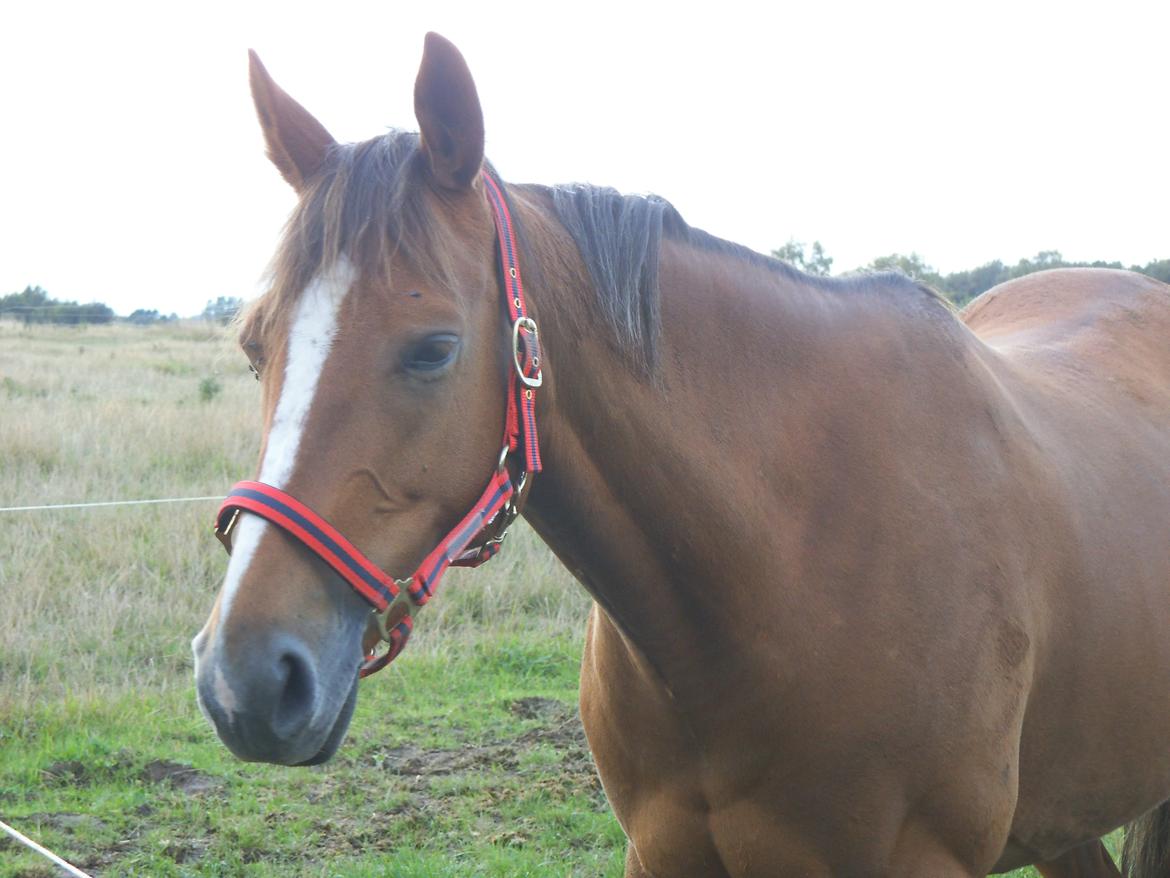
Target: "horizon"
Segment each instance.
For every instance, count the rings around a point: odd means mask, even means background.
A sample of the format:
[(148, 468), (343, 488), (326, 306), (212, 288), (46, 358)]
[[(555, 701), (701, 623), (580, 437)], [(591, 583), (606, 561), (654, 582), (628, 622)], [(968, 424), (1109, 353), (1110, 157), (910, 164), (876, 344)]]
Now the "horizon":
[[(140, 306), (131, 311), (123, 312), (98, 300), (60, 300), (53, 296), (52, 291), (34, 283), (17, 290), (0, 291), (0, 301), (8, 295), (21, 293), (30, 288), (42, 290), (56, 304), (41, 306), (0, 306), (0, 318), (19, 319), (19, 315), (28, 311), (51, 310), (59, 305), (75, 305), (81, 308), (92, 306), (108, 306), (113, 310), (115, 319), (126, 320), (139, 313), (155, 313), (159, 321), (182, 320), (209, 320), (213, 322), (218, 318), (206, 317), (207, 313), (220, 298), (239, 300), (240, 305), (245, 305), (252, 299), (241, 296), (224, 296), (208, 301), (195, 313), (164, 312), (163, 309)], [(971, 272), (998, 263), (1006, 269), (1021, 267), (1029, 263), (1035, 264), (1040, 257), (1054, 256), (1057, 261), (1053, 268), (1068, 267), (1119, 267), (1125, 270), (1140, 272), (1152, 264), (1170, 261), (1170, 257), (1151, 260), (1141, 265), (1126, 265), (1119, 260), (1097, 259), (1077, 261), (1071, 266), (1059, 250), (1040, 250), (1028, 257), (1022, 257), (1013, 263), (996, 258), (981, 264), (944, 272), (922, 259), (922, 269), (940, 275), (944, 279), (966, 272)], [(830, 271), (829, 276), (837, 278), (868, 271), (896, 271), (918, 279), (917, 275), (906, 273), (899, 266), (870, 268), (874, 262), (892, 257), (921, 258), (921, 254), (911, 251), (907, 253), (884, 254), (874, 257), (864, 265), (841, 271)], [(798, 245), (803, 249), (822, 242), (801, 242), (791, 240), (785, 243)], [(765, 254), (785, 261), (797, 268), (802, 268), (796, 263), (782, 258), (772, 253)], [(832, 262), (836, 261), (827, 247), (822, 254)], [(948, 293), (947, 288), (941, 288), (939, 292)], [(774, 251), (785, 245), (779, 245)]]

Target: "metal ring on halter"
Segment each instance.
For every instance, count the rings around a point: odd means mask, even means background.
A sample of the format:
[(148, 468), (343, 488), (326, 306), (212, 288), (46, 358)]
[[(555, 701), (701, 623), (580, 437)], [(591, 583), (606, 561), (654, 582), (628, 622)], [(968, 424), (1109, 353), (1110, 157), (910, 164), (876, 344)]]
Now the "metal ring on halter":
[(382, 640), (388, 643), (391, 642), (391, 634), (386, 625), (391, 611), (399, 602), (409, 602), (409, 595), (407, 587), (412, 580), (407, 579), (394, 581), (401, 589), (399, 594), (383, 611), (370, 610)]
[(542, 370), (538, 365), (536, 377), (530, 377), (526, 375), (520, 362), (519, 335), (521, 329), (528, 331), (539, 340), (539, 334), (536, 322), (531, 317), (519, 317), (513, 325), (512, 340), (514, 365), (518, 376), (523, 384), (530, 388), (538, 388), (543, 384)]
[(390, 642), (390, 635), (386, 627), (386, 623), (389, 609), (385, 611), (380, 612), (376, 610), (371, 611), (374, 618), (381, 640), (385, 642)]

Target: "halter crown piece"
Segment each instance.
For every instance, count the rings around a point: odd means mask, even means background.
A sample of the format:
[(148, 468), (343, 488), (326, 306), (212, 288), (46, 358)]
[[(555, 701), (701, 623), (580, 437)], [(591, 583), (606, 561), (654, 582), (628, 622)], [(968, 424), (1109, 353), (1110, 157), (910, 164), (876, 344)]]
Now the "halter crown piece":
[[(460, 522), (438, 543), (410, 578), (396, 579), (385, 573), (327, 521), (287, 492), (262, 482), (242, 480), (233, 487), (216, 514), (215, 535), (231, 554), (231, 532), (241, 512), (254, 513), (286, 531), (333, 569), (372, 607), (371, 627), (379, 636), (358, 669), (363, 678), (386, 666), (403, 650), (414, 624), (408, 612), (390, 631), (386, 627), (392, 606), (404, 597), (419, 608), (431, 598), (448, 566), (476, 567), (498, 554), (508, 528), (518, 516), (532, 476), (542, 471), (535, 417), (535, 391), (542, 383), (538, 327), (527, 312), (517, 255), (518, 249), (511, 216), (499, 182), (484, 168), (482, 179), (497, 233), (502, 285), (511, 332), (513, 369), (509, 369), (503, 446), (484, 492)], [(385, 653), (376, 653), (378, 639), (389, 644)], [(509, 461), (516, 459), (517, 478), (511, 476)]]

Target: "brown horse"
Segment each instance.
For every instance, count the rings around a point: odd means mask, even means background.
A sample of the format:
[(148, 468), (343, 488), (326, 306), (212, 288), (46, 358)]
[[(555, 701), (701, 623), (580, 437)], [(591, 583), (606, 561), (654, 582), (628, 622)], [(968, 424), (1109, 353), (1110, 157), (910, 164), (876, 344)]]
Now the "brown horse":
[[(581, 673), (581, 713), (605, 791), (628, 838), (627, 876), (974, 876), (1035, 862), (1047, 878), (1118, 875), (1098, 837), (1149, 812), (1132, 835), (1135, 876), (1166, 875), (1170, 787), (1170, 379), (1170, 287), (1126, 271), (1049, 271), (996, 287), (958, 316), (934, 293), (900, 276), (818, 279), (689, 227), (666, 202), (589, 187), (506, 186), (546, 364), (536, 407), (545, 470), (532, 484), (525, 516), (594, 598)], [(502, 319), (492, 216), (485, 197), (483, 116), (469, 71), (455, 47), (431, 34), (414, 90), (420, 135), (393, 132), (357, 145), (340, 145), (253, 60), (252, 89), (272, 160), (301, 197), (274, 263), (274, 284), (244, 321), (241, 346), (261, 375), (266, 422), (259, 479), (307, 503), (383, 568), (404, 576), (462, 518), (496, 464), (511, 356), (509, 325)], [(242, 514), (224, 586), (195, 647), (199, 700), (224, 742), (242, 758), (297, 765), (328, 760), (346, 734), (370, 607), (316, 556), (256, 515)]]

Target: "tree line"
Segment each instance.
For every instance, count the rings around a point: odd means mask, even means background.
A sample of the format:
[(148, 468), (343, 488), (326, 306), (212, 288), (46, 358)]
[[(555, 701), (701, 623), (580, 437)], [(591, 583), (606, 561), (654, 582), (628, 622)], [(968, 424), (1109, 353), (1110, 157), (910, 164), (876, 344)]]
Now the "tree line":
[[(875, 259), (863, 267), (847, 274), (887, 271), (899, 272), (934, 288), (957, 305), (962, 306), (995, 285), (1039, 271), (1057, 268), (1078, 267), (1125, 269), (1144, 274), (1170, 284), (1170, 259), (1154, 260), (1143, 266), (1101, 261), (1087, 262), (1066, 261), (1057, 250), (1047, 250), (1009, 265), (996, 259), (972, 269), (943, 274), (929, 265), (917, 253), (893, 254)], [(772, 255), (812, 274), (826, 276), (832, 274), (833, 259), (826, 254), (821, 243), (817, 240), (808, 246), (801, 242), (790, 240), (785, 245), (772, 251)]]
[(45, 290), (38, 286), (27, 286), (23, 291), (0, 297), (0, 316), (16, 317), (26, 323), (89, 324), (110, 323), (115, 317), (114, 311), (105, 304), (94, 302), (82, 305), (74, 301), (60, 301), (50, 298)]
[[(7, 317), (17, 319), (26, 324), (106, 324), (118, 319), (113, 309), (103, 303), (95, 302), (80, 304), (74, 301), (62, 301), (51, 298), (42, 287), (29, 285), (19, 292), (0, 296), (0, 318)], [(213, 301), (209, 301), (200, 316), (204, 320), (225, 324), (231, 321), (244, 302), (239, 297), (220, 297)], [(156, 309), (137, 309), (124, 319), (128, 323), (140, 325), (179, 320), (177, 313), (163, 314)]]
[[(1066, 267), (1084, 267), (1125, 269), (1144, 274), (1170, 284), (1170, 259), (1154, 260), (1143, 266), (1101, 261), (1079, 262), (1065, 260), (1058, 250), (1046, 250), (1009, 265), (997, 259), (971, 269), (943, 274), (928, 264), (914, 251), (908, 255), (895, 253), (875, 259), (863, 267), (843, 274), (855, 274), (880, 271), (897, 271), (932, 287), (961, 307), (994, 285), (1038, 271)], [(86, 304), (52, 299), (40, 286), (27, 286), (21, 292), (0, 296), (0, 317), (13, 317), (27, 323), (104, 324), (117, 319), (113, 310), (103, 303), (93, 302)], [(833, 258), (827, 255), (821, 242), (815, 241), (810, 245), (790, 239), (786, 244), (772, 251), (771, 255), (811, 274), (825, 276), (832, 275)], [(226, 325), (233, 319), (243, 305), (242, 297), (222, 296), (209, 301), (198, 318)], [(178, 319), (177, 314), (164, 315), (153, 309), (138, 309), (125, 318), (127, 322), (141, 325)]]

